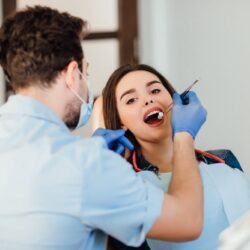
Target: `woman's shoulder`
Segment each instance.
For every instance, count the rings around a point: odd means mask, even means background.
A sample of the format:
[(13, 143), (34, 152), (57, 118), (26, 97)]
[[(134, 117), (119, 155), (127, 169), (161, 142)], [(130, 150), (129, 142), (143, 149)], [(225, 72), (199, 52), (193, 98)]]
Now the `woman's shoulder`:
[[(215, 187), (220, 196), (223, 201), (225, 211), (228, 217), (229, 223), (231, 223), (242, 214), (250, 208), (250, 181), (247, 175), (238, 169), (234, 169), (223, 163), (213, 164), (208, 165), (202, 162), (200, 165), (201, 172), (203, 179), (209, 179), (210, 181)], [(203, 182), (206, 183), (206, 181)]]

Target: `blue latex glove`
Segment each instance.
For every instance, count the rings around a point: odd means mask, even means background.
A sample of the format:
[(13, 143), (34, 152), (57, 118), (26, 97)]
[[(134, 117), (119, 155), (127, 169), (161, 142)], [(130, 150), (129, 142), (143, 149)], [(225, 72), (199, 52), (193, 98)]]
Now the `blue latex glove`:
[(117, 130), (113, 130), (101, 128), (99, 128), (94, 132), (93, 136), (102, 136), (106, 142), (107, 146), (109, 149), (114, 151), (119, 154), (121, 154), (127, 147), (129, 150), (133, 150), (134, 148), (133, 144), (124, 136), (125, 132), (125, 130), (121, 129)]
[[(192, 136), (194, 140), (199, 130), (205, 121), (206, 119), (207, 113), (205, 109), (201, 104), (197, 96), (194, 92), (190, 91), (185, 97), (185, 102), (184, 104), (179, 94), (175, 93), (173, 96), (173, 106), (171, 120), (172, 127), (173, 133), (173, 137), (178, 132), (182, 132), (184, 131), (190, 133)], [(187, 100), (188, 97), (188, 102)]]

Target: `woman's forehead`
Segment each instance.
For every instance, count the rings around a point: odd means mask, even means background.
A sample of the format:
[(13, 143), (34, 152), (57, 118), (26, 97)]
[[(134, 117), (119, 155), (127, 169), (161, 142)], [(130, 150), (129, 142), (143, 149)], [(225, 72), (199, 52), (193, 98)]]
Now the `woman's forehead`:
[(148, 83), (149, 82), (155, 80), (160, 82), (160, 79), (154, 74), (150, 72), (142, 70), (138, 70), (138, 71), (129, 72), (129, 73), (122, 77), (122, 78), (117, 85), (116, 91), (117, 93), (128, 89), (131, 88), (135, 88), (138, 86), (142, 86), (142, 87)]

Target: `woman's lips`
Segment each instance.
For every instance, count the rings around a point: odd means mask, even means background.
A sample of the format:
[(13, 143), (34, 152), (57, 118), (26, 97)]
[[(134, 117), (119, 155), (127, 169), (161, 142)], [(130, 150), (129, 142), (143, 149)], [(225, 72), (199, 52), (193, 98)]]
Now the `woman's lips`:
[(145, 122), (151, 117), (149, 116), (158, 115), (158, 119), (162, 119), (162, 118), (164, 115), (164, 113), (162, 109), (158, 107), (154, 107), (146, 111), (143, 117), (144, 122)]

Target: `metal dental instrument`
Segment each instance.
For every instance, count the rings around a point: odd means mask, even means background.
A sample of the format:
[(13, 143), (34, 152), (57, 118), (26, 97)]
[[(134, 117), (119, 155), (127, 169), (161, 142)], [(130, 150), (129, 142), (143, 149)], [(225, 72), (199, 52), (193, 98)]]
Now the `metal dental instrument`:
[[(194, 81), (180, 96), (182, 100), (188, 93), (191, 89), (199, 80), (198, 79)], [(165, 114), (166, 114), (172, 109), (173, 103), (174, 102), (170, 103), (166, 110)]]
[(181, 95), (180, 96), (182, 99), (186, 96), (191, 89), (199, 80), (195, 80)]

